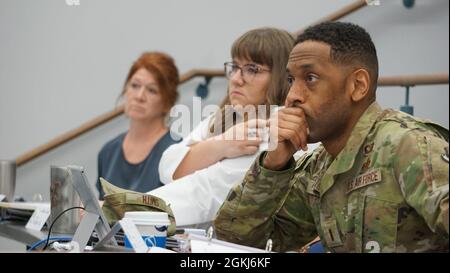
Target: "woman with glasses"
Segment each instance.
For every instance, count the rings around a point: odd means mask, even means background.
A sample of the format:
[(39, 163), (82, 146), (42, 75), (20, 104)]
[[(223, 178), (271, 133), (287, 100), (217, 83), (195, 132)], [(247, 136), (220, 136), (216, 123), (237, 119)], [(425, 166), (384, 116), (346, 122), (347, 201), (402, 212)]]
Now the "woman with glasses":
[[(102, 177), (111, 183), (121, 188), (142, 192), (146, 192), (164, 185), (160, 182), (158, 167), (162, 153), (171, 145), (180, 141), (172, 139), (168, 128), (165, 123), (166, 117), (178, 96), (177, 88), (179, 83), (179, 77), (178, 70), (172, 58), (166, 54), (158, 52), (145, 52), (134, 62), (129, 71), (120, 97), (125, 99), (125, 115), (131, 120), (128, 131), (119, 135), (105, 144), (98, 155), (98, 177)], [(99, 199), (103, 200), (104, 194), (99, 179), (96, 184), (99, 191)]]
[[(223, 102), (219, 111), (202, 121), (181, 143), (171, 146), (163, 154), (159, 168), (161, 181), (166, 185), (148, 193), (163, 199), (170, 204), (175, 216), (178, 226), (190, 225), (210, 222), (226, 197), (233, 184), (241, 182), (245, 174), (255, 159), (262, 140), (261, 134), (251, 138), (246, 136), (251, 127), (261, 126), (261, 119), (248, 120), (235, 109), (262, 106), (263, 112), (268, 111), (270, 105), (283, 105), (288, 91), (286, 67), (289, 55), (294, 43), (293, 37), (286, 31), (273, 28), (261, 28), (252, 30), (244, 34), (233, 43), (231, 50), (232, 61), (225, 63), (225, 73), (228, 80), (228, 95)], [(257, 117), (267, 117), (267, 113), (262, 113), (260, 109)], [(241, 139), (232, 138), (243, 132)]]

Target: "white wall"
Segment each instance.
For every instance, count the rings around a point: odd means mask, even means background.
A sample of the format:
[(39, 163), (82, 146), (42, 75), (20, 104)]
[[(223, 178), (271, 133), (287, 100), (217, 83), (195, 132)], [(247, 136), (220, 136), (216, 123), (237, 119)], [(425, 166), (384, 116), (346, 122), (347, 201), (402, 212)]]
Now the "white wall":
[[(193, 68), (221, 69), (224, 61), (229, 60), (229, 48), (234, 39), (249, 29), (265, 26), (279, 27), (294, 32), (352, 2), (352, 0), (229, 0), (225, 1), (209, 0), (80, 0), (80, 6), (67, 6), (64, 0), (0, 0), (0, 159), (13, 159), (35, 147), (113, 108), (130, 65), (144, 50), (161, 50), (173, 55), (182, 74)], [(381, 76), (436, 73), (449, 71), (449, 2), (445, 0), (417, 0), (414, 9), (405, 9), (401, 0), (380, 0), (381, 6), (367, 7), (343, 19), (362, 25), (370, 32), (378, 50)], [(102, 144), (127, 128), (127, 119), (119, 118), (23, 166), (18, 169), (16, 193), (30, 201), (35, 193), (41, 193), (47, 201), (49, 194), (50, 165), (78, 164), (86, 167), (90, 181), (94, 184), (96, 177), (96, 156)], [(410, 98), (417, 116), (433, 119), (448, 128), (449, 122), (449, 85), (414, 87)], [(378, 99), (384, 107), (397, 108), (404, 103), (404, 88), (379, 88)], [(216, 103), (225, 95), (225, 79), (213, 79), (211, 87), (212, 92), (206, 103)], [(190, 103), (200, 78), (180, 86), (181, 103)]]

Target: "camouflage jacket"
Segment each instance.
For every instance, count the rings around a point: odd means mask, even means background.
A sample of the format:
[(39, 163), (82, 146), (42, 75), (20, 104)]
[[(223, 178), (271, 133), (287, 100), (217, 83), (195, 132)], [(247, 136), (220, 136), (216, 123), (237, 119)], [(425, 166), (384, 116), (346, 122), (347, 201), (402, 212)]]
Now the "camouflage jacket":
[(243, 182), (233, 188), (216, 216), (215, 227), (218, 238), (241, 244), (264, 248), (267, 239), (272, 238), (275, 251), (288, 251), (298, 249), (318, 235), (329, 252), (440, 252), (449, 250), (449, 228), (448, 193), (449, 189), (448, 140), (448, 130), (440, 126), (391, 109), (383, 110), (375, 102), (366, 111), (355, 126), (345, 147), (334, 160), (322, 146), (302, 157), (296, 162), (292, 159), (284, 171), (273, 171), (263, 168), (261, 164), (265, 154), (261, 154), (248, 172)]

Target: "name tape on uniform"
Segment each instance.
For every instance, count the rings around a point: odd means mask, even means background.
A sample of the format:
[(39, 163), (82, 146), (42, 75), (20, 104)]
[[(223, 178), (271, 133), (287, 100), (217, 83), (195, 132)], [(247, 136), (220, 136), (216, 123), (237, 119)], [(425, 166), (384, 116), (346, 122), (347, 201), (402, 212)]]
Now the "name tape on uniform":
[(356, 177), (350, 182), (348, 186), (347, 193), (349, 193), (354, 190), (373, 184), (379, 182), (381, 182), (381, 172), (379, 168), (371, 170), (367, 172)]

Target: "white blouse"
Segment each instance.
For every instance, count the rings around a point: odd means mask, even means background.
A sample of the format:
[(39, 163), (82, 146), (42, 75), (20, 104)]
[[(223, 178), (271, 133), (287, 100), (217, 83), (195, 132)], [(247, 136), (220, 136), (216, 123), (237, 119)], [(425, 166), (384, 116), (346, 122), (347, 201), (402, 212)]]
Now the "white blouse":
[[(192, 225), (212, 221), (215, 215), (225, 199), (233, 185), (241, 182), (259, 153), (252, 155), (229, 159), (225, 159), (205, 168), (173, 181), (173, 174), (190, 149), (190, 145), (207, 139), (210, 125), (211, 115), (200, 123), (182, 142), (171, 145), (163, 154), (159, 166), (160, 179), (165, 185), (147, 193), (163, 199), (171, 208), (173, 212), (178, 226)], [(308, 145), (308, 151), (312, 151), (317, 145)], [(303, 152), (303, 151), (299, 151), (293, 156), (297, 159)]]

